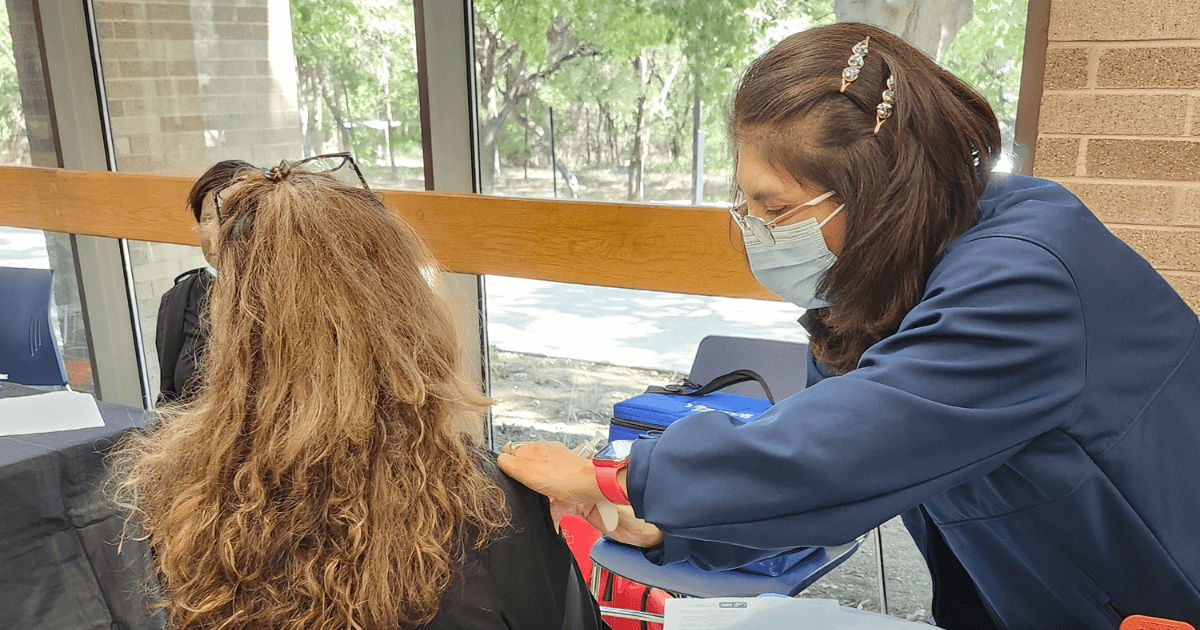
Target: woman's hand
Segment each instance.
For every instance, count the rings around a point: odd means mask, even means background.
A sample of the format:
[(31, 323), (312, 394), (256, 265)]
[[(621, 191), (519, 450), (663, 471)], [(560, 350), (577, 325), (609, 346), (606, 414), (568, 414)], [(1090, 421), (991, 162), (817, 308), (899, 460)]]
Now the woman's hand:
[(505, 446), (498, 458), (498, 464), (504, 472), (529, 488), (568, 506), (603, 501), (604, 497), (596, 484), (592, 462), (557, 442), (539, 441)]
[(572, 512), (585, 518), (591, 525), (612, 538), (620, 542), (640, 547), (653, 547), (662, 543), (663, 537), (661, 530), (654, 525), (635, 516), (632, 506), (626, 505), (615, 505), (619, 518), (616, 528), (612, 530), (608, 530), (595, 503), (577, 505)]

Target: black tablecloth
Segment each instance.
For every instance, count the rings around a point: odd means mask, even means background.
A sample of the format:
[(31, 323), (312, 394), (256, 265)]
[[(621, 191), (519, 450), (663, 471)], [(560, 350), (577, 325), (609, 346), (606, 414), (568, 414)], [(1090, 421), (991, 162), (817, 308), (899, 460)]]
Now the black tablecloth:
[[(32, 630), (149, 629), (162, 628), (161, 615), (146, 610), (145, 582), (149, 567), (147, 545), (138, 541), (126, 541), (119, 555), (117, 548), (123, 518), (99, 489), (105, 474), (103, 456), (124, 432), (143, 425), (142, 410), (99, 402), (98, 406), (105, 423), (104, 427), (0, 437), (0, 627)], [(0, 397), (35, 395), (43, 392), (0, 382)]]

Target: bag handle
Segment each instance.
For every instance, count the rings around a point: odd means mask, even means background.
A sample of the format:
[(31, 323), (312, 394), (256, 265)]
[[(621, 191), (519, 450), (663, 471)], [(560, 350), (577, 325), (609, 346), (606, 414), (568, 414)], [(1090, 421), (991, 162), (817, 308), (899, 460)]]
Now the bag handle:
[[(647, 389), (645, 393), (654, 393), (691, 396), (699, 396), (716, 391), (735, 384), (750, 381), (755, 381), (762, 387), (770, 404), (774, 406), (775, 400), (764, 378), (754, 371), (746, 369), (739, 369), (714, 378), (702, 386), (686, 378), (675, 384), (671, 384), (661, 387), (653, 386)], [(689, 392), (683, 388), (689, 388)]]

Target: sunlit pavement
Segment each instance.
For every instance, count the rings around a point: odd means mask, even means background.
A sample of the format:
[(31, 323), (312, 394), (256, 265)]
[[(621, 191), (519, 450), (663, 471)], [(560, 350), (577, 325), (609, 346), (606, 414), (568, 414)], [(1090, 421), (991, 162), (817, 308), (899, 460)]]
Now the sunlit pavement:
[(808, 336), (796, 321), (803, 310), (788, 303), (711, 297), (543, 282), (535, 280), (490, 276), (486, 278), (489, 343), (503, 350), (609, 363), (617, 365), (687, 372), (700, 340), (709, 335), (755, 337), (804, 342)]
[[(807, 335), (795, 321), (802, 311), (788, 303), (711, 297), (555, 283), (490, 275), (486, 278), (489, 344), (503, 350), (687, 373), (699, 341), (710, 334), (806, 341)], [(49, 263), (41, 231), (0, 227), (0, 266), (48, 268)]]

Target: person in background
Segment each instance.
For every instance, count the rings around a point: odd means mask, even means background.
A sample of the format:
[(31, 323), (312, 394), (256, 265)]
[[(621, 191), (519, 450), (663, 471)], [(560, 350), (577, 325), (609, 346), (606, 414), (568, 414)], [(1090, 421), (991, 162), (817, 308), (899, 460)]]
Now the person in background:
[(226, 160), (214, 164), (194, 184), (187, 197), (186, 205), (195, 217), (201, 248), (208, 265), (187, 271), (176, 277), (173, 286), (162, 296), (158, 313), (155, 338), (160, 370), (160, 389), (158, 404), (177, 402), (187, 403), (193, 397), (200, 381), (197, 369), (204, 354), (206, 332), (201, 322), (202, 314), (215, 271), (211, 230), (198, 229), (214, 220), (212, 191), (229, 183), (239, 171), (253, 167), (250, 163), (239, 160)]
[[(189, 406), (166, 405), (157, 426), (120, 444), (112, 461), (116, 501), (130, 510), (128, 534), (148, 537), (169, 627), (178, 630), (444, 629), (596, 630), (605, 626), (567, 545), (557, 533), (545, 498), (505, 477), (474, 435), (490, 402), (467, 376), (452, 308), (437, 286), (437, 267), (413, 229), (390, 214), (376, 194), (328, 174), (359, 170), (347, 153), (241, 173), (231, 186), (215, 191), (211, 234), (218, 274), (210, 290), (205, 384)], [(331, 161), (328, 173), (307, 169)]]
[(798, 547), (843, 544), (899, 514), (927, 560), (933, 582), (935, 622), (944, 628), (1114, 629), (1135, 613), (1200, 624), (1200, 323), (1194, 311), (1150, 264), (1112, 233), (1068, 190), (1052, 181), (991, 172), (1001, 146), (999, 126), (987, 100), (906, 42), (873, 26), (841, 22), (791, 35), (750, 65), (736, 92), (729, 126), (738, 195), (732, 210), (754, 275), (762, 285), (802, 308), (810, 339), (806, 388), (745, 425), (719, 412), (697, 413), (636, 441), (597, 468), (554, 442), (529, 443), (498, 458), (504, 471), (558, 501), (587, 507), (605, 499), (628, 506), (614, 536), (647, 547), (647, 557), (661, 563), (687, 560), (706, 568), (727, 569)]

